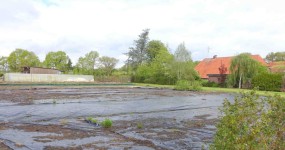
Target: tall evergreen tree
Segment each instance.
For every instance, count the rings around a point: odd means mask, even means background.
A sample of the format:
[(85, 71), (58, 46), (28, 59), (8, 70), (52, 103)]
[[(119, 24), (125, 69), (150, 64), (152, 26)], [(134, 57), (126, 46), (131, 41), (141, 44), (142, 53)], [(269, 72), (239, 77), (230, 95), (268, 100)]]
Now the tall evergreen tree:
[(128, 55), (128, 59), (126, 63), (131, 66), (135, 71), (139, 65), (147, 61), (147, 46), (149, 39), (148, 35), (149, 33), (149, 29), (144, 29), (142, 33), (140, 34), (138, 39), (134, 41), (134, 46), (130, 47), (128, 53), (125, 54)]

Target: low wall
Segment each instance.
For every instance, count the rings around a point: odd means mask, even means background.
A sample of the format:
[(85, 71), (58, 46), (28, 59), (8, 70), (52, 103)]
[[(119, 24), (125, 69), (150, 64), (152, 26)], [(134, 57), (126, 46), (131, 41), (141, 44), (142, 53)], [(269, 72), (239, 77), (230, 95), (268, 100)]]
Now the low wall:
[(30, 74), (12, 73), (6, 73), (4, 76), (4, 81), (7, 82), (94, 82), (94, 79), (92, 75), (74, 75), (56, 74)]

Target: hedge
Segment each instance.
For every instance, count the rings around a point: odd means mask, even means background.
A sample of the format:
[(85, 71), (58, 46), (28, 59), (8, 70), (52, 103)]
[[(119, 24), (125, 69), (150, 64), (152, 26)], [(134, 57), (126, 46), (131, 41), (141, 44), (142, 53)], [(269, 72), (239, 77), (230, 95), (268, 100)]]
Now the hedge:
[(252, 87), (256, 88), (260, 90), (269, 91), (281, 91), (282, 85), (282, 74), (270, 73), (263, 73), (256, 76), (252, 79)]

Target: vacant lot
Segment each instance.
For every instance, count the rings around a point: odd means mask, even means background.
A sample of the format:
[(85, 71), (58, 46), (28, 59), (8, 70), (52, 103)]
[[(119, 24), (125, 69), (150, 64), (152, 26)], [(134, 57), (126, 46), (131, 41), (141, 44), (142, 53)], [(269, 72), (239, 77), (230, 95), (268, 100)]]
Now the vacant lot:
[[(214, 126), (217, 122), (220, 114), (218, 109), (222, 104), (224, 98), (233, 99), (233, 96), (229, 94), (219, 94), (175, 91), (168, 89), (155, 89), (131, 87), (31, 87), (27, 88), (23, 87), (1, 87), (0, 94), (0, 145), (1, 149), (30, 149), (34, 150), (43, 149), (116, 149), (196, 149), (207, 148), (212, 139), (215, 132)], [(106, 129), (99, 125), (90, 124), (84, 120), (88, 117), (92, 117), (96, 119), (100, 122), (107, 118), (113, 120), (113, 127)]]

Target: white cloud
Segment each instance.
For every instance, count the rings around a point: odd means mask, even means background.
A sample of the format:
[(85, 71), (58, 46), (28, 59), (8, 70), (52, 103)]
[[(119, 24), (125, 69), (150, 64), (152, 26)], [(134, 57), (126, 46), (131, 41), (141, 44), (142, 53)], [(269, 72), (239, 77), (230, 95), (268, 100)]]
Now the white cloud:
[[(33, 51), (43, 60), (46, 54), (50, 51), (64, 50), (72, 59), (75, 64), (77, 59), (92, 50), (98, 51), (101, 56), (105, 55), (115, 57), (121, 60), (119, 66), (121, 66), (126, 58), (123, 54), (127, 52), (129, 48), (143, 29), (150, 28), (150, 38), (160, 40), (168, 44), (173, 52), (179, 43), (184, 41), (192, 54), (194, 60), (199, 60), (205, 57), (210, 57), (215, 54), (222, 56), (234, 55), (241, 52), (250, 52), (256, 54), (261, 54), (263, 57), (271, 51), (284, 51), (285, 33), (285, 11), (281, 1), (275, 0), (276, 1), (254, 0), (249, 1), (243, 0), (238, 1), (232, 0), (163, 0), (159, 1), (143, 0), (134, 1), (126, 0), (44, 0), (40, 1), (34, 0), (27, 0), (23, 2), (19, 0), (0, 1), (0, 55), (8, 56), (15, 48), (23, 48)], [(210, 52), (208, 53), (208, 47), (210, 47)]]

